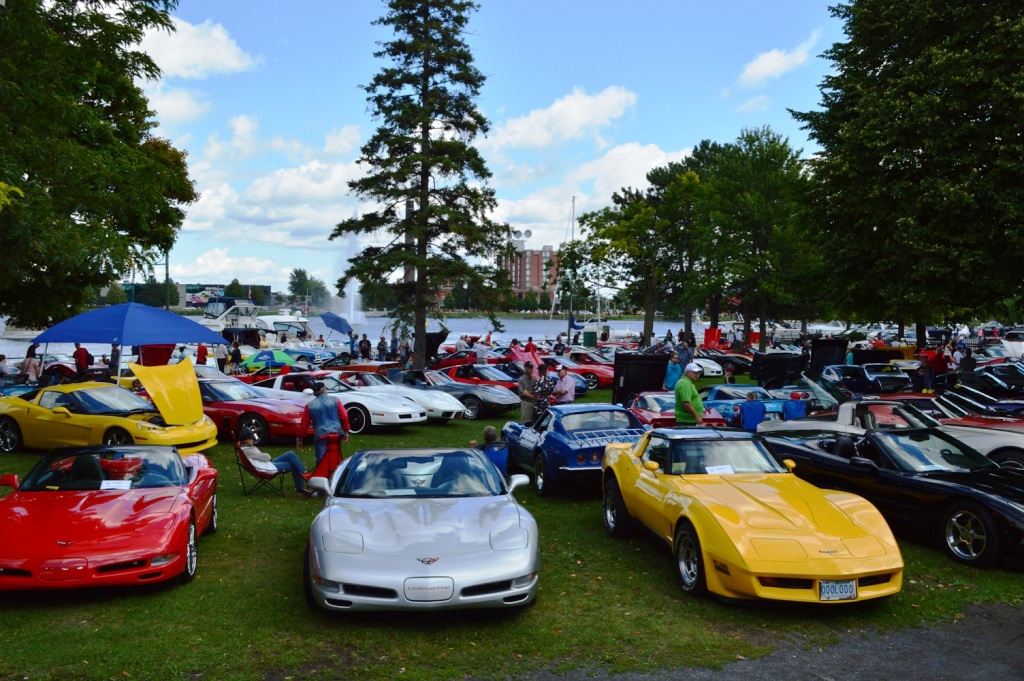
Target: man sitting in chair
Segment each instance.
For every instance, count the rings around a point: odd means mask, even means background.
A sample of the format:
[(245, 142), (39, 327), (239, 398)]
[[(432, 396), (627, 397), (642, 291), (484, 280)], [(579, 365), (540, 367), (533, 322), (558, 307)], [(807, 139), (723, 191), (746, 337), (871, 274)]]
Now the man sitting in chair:
[(274, 459), (268, 454), (261, 451), (255, 445), (255, 434), (249, 430), (242, 430), (239, 434), (239, 444), (243, 453), (257, 469), (267, 473), (282, 472), (290, 472), (294, 482), (296, 492), (304, 496), (313, 496), (313, 492), (306, 487), (305, 479), (301, 476), (306, 470), (304, 465), (297, 455), (291, 450)]

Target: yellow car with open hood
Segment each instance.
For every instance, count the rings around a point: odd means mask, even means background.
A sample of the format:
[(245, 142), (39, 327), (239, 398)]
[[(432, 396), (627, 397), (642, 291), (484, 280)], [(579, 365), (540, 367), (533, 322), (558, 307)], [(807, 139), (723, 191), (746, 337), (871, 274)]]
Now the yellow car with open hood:
[(901, 590), (904, 563), (890, 528), (873, 504), (856, 495), (818, 488), (794, 476), (790, 460), (784, 468), (773, 457), (759, 436), (747, 432), (694, 427), (648, 431), (637, 443), (614, 443), (607, 446), (603, 458), (604, 519), (607, 532), (614, 537), (626, 537), (642, 524), (672, 549), (682, 591), (694, 594), (712, 593), (727, 599), (746, 600), (757, 599), (821, 603), (855, 602), (894, 595)]
[(23, 448), (44, 449), (67, 445), (130, 444), (165, 445), (176, 446), (182, 455), (199, 452), (216, 445), (217, 427), (203, 412), (198, 383), (191, 363), (152, 367), (130, 365), (154, 403), (111, 383), (95, 382), (73, 383), (44, 387), (16, 396), (0, 398), (0, 452), (13, 452)]

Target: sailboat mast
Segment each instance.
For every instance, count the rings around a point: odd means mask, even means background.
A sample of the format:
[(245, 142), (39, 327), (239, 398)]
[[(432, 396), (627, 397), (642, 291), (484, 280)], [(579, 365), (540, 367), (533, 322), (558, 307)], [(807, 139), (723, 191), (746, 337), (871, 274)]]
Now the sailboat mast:
[[(573, 327), (573, 295), (575, 272), (571, 270), (569, 280), (569, 314), (567, 322), (567, 336), (566, 340), (567, 344), (571, 342)], [(571, 236), (570, 241), (574, 241), (575, 213), (575, 195), (572, 198), (570, 224)]]

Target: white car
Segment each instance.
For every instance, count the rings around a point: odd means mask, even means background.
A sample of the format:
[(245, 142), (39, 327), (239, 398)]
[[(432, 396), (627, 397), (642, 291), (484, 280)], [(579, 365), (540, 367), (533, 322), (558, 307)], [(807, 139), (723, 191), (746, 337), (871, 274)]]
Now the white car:
[(721, 365), (714, 361), (702, 358), (694, 358), (693, 362), (699, 365), (702, 369), (702, 375), (705, 377), (719, 377), (723, 376), (723, 371)]
[(405, 397), (417, 403), (426, 410), (428, 420), (439, 420), (446, 421), (463, 416), (466, 407), (456, 398), (443, 392), (418, 390), (395, 384), (386, 377), (374, 372), (354, 371), (337, 371), (339, 378), (361, 392), (369, 392), (388, 395), (396, 395)]
[(253, 385), (269, 397), (309, 402), (314, 398), (313, 385), (318, 382), (323, 382), (329, 393), (341, 401), (348, 413), (351, 434), (358, 434), (372, 427), (409, 425), (426, 421), (427, 413), (419, 404), (399, 395), (383, 395), (359, 391), (341, 381), (333, 372), (325, 371), (280, 374)]

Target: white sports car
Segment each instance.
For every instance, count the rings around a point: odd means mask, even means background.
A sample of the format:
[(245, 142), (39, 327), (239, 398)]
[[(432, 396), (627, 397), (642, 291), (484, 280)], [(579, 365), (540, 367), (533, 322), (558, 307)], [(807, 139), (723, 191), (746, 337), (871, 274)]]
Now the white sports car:
[(342, 371), (337, 373), (341, 379), (361, 392), (367, 392), (390, 395), (399, 395), (414, 401), (426, 410), (428, 420), (439, 420), (446, 421), (462, 416), (466, 408), (457, 398), (442, 392), (418, 390), (393, 383), (390, 379), (377, 373), (361, 371)]
[(318, 382), (324, 383), (328, 391), (343, 403), (348, 413), (351, 433), (358, 434), (370, 427), (408, 425), (425, 422), (427, 416), (426, 411), (418, 404), (404, 397), (361, 392), (341, 381), (330, 371), (307, 372), (283, 374), (253, 384), (268, 397), (307, 402), (313, 399), (313, 385)]
[(512, 490), (528, 483), (527, 475), (513, 475), (508, 484), (487, 457), (479, 450), (424, 449), (362, 450), (345, 459), (330, 479), (314, 476), (308, 486), (325, 496), (324, 508), (312, 522), (303, 568), (305, 594), (310, 607), (336, 611), (422, 609), (511, 609), (529, 605), (535, 598), (538, 581), (539, 553), (537, 525), (532, 515), (513, 498)]

